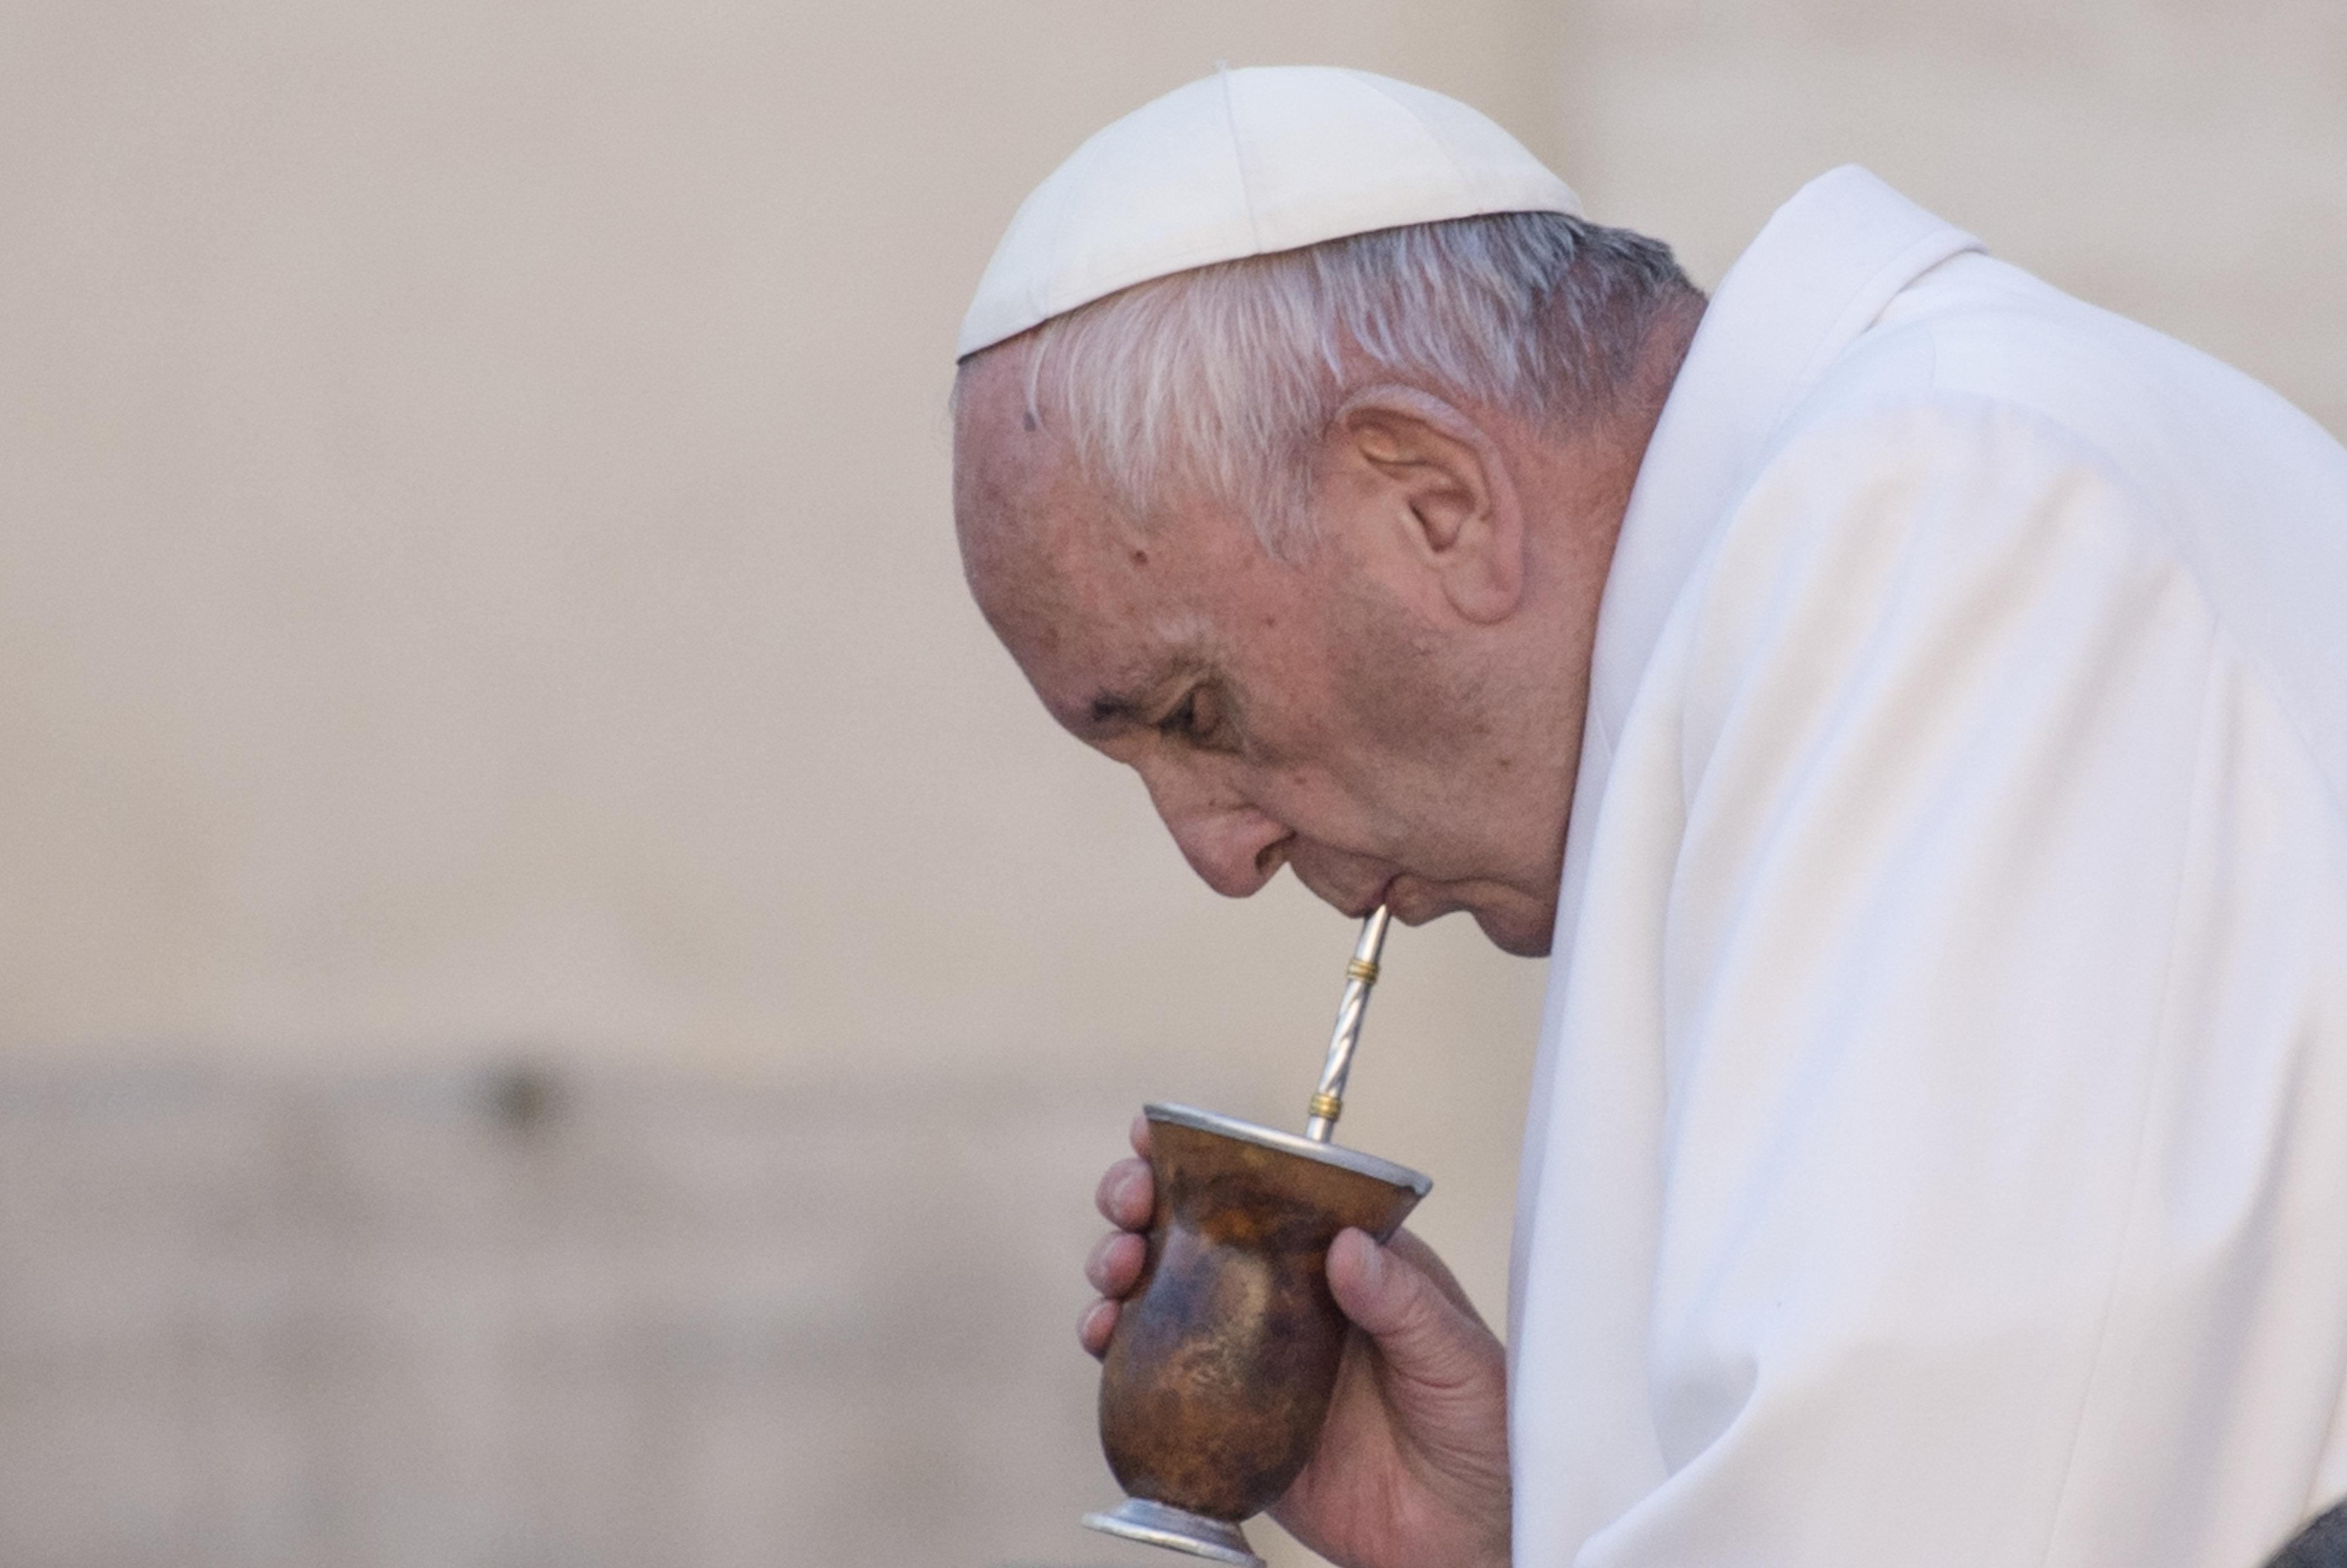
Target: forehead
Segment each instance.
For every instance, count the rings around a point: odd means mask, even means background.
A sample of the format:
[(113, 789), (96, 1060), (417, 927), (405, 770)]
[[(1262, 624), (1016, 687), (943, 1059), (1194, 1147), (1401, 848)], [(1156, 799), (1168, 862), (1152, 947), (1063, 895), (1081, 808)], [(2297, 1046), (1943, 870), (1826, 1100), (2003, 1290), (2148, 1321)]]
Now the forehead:
[(983, 613), (1055, 714), (1073, 729), (1102, 694), (1130, 693), (1216, 656), (1224, 635), (1269, 584), (1263, 569), (1278, 573), (1247, 530), (1229, 519), (1203, 513), (1141, 523), (1122, 515), (1085, 474), (1069, 444), (1049, 421), (1030, 418), (1022, 343), (1015, 343), (975, 360), (958, 390), (955, 436), (955, 512), (966, 577)]
[(1037, 548), (1065, 548), (1106, 525), (1104, 498), (1093, 494), (1068, 442), (1043, 425), (1030, 405), (1026, 379), (1027, 344), (1019, 340), (980, 354), (961, 371), (956, 388), (953, 455), (954, 513), (965, 569), (975, 589)]

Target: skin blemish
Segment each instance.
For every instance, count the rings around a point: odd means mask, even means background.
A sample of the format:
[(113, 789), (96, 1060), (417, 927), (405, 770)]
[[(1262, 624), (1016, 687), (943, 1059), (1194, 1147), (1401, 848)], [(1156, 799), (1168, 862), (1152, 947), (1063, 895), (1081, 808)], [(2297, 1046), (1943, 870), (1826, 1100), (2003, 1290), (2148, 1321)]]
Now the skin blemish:
[(1145, 548), (1134, 548), (1131, 553), (1131, 559), (1133, 564), (1137, 567), (1146, 567), (1149, 563), (1149, 557)]

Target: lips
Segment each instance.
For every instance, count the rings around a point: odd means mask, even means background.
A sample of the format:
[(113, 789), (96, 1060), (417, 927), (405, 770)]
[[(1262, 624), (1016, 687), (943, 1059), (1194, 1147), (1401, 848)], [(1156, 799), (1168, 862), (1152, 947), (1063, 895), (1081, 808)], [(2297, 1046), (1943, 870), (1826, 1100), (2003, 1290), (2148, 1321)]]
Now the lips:
[[(1315, 897), (1349, 917), (1359, 919), (1390, 898), (1404, 873), (1369, 856), (1327, 851), (1308, 841), (1298, 841), (1296, 851), (1286, 857), (1287, 867)], [(1363, 886), (1366, 876), (1380, 876), (1381, 880)]]
[(1394, 885), (1400, 878), (1397, 873), (1365, 898), (1348, 901), (1339, 907), (1350, 918), (1363, 918), (1379, 906), (1389, 901)]

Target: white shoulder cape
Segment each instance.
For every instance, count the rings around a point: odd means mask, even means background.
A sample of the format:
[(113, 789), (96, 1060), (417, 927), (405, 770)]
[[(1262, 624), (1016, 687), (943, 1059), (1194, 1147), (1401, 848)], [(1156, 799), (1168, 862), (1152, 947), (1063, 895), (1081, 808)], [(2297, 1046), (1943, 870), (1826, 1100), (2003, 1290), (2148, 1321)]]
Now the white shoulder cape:
[(2038, 284), (1855, 169), (1805, 189), (1737, 264), (1706, 316), (1643, 466), (1605, 594), (1524, 1163), (1510, 1317), (1517, 1563), (1524, 1568), (1942, 1564), (2250, 1568), (2347, 1476), (2347, 453), (2277, 397), (2209, 359)]

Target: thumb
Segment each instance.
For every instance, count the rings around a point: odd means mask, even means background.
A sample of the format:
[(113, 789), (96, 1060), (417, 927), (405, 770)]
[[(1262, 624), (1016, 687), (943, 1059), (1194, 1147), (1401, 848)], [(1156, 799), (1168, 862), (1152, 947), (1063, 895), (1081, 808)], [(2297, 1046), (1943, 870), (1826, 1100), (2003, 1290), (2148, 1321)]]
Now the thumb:
[(1327, 1271), (1331, 1292), (1346, 1317), (1372, 1337), (1395, 1373), (1432, 1385), (1467, 1383), (1481, 1372), (1476, 1333), (1431, 1276), (1399, 1252), (1380, 1245), (1360, 1229), (1349, 1228), (1340, 1233), (1328, 1251)]

